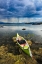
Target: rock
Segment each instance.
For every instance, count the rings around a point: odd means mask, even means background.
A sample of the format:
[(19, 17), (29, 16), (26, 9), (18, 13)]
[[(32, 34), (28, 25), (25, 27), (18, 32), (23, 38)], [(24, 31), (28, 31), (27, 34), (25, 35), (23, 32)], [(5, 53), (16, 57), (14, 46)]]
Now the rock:
[[(37, 54), (37, 55), (34, 55), (34, 58), (30, 58), (30, 57), (28, 57), (27, 55), (23, 54), (22, 53), (18, 55), (18, 54), (17, 55), (14, 55), (13, 53), (11, 53), (8, 51), (8, 47), (3, 45), (3, 46), (0, 46), (0, 64), (38, 64), (38, 62), (35, 59), (38, 59), (39, 58), (40, 60), (42, 60), (42, 57), (41, 56), (42, 56), (42, 50), (40, 49), (39, 50), (34, 50), (32, 51), (33, 52), (33, 54)], [(40, 56), (38, 56), (38, 53)], [(11, 45), (9, 46), (10, 47)], [(13, 47), (12, 47), (13, 48)], [(13, 50), (14, 51), (14, 50)], [(36, 57), (36, 58), (35, 58)]]
[(18, 42), (16, 41), (16, 37), (14, 37), (12, 38), (14, 42)]
[(32, 59), (33, 58), (28, 58), (27, 64), (38, 64), (38, 63), (34, 58)]
[(30, 46), (32, 45), (32, 42), (29, 40), (27, 41)]

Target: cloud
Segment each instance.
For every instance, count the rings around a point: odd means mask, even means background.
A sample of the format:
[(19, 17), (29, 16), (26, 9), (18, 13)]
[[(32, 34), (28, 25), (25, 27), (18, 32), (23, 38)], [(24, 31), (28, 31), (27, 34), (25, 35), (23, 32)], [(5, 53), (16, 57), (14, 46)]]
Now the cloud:
[(1, 22), (5, 22), (8, 23), (6, 22), (11, 23), (18, 23), (18, 18), (8, 18), (10, 19), (5, 18), (4, 19), (0, 19)]
[[(26, 7), (25, 11), (25, 15), (23, 16), (32, 17), (40, 17), (41, 16), (42, 18), (42, 3), (41, 5), (42, 1), (42, 0), (41, 1), (39, 0), (28, 0), (27, 5), (26, 2), (27, 0), (25, 2)], [(29, 5), (28, 3), (29, 1)]]
[(42, 17), (40, 18), (41, 17), (37, 18), (31, 18), (30, 17), (29, 22), (42, 22)]
[[(42, 22), (42, 18), (18, 18), (20, 19), (16, 18), (12, 17), (13, 18), (7, 18), (9, 19), (6, 18), (0, 19), (0, 22), (4, 22), (8, 23), (6, 22), (11, 23), (24, 23), (28, 22), (26, 23), (33, 22)], [(19, 20), (19, 21), (18, 22), (18, 20)]]
[(2, 18), (6, 18), (17, 17), (42, 17), (42, 0), (3, 0), (5, 1), (1, 0), (0, 1), (0, 17), (1, 15), (0, 19), (2, 16)]

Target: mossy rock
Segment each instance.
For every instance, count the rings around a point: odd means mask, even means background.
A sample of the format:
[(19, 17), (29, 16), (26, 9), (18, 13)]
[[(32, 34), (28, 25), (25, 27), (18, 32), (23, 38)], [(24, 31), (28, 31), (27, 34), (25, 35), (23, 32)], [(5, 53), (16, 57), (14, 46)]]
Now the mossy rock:
[(17, 64), (24, 64), (24, 62), (19, 60), (18, 60), (14, 63)]
[(27, 42), (31, 47), (32, 43), (29, 39)]
[(16, 37), (14, 37), (12, 38), (14, 42), (18, 42), (16, 41)]

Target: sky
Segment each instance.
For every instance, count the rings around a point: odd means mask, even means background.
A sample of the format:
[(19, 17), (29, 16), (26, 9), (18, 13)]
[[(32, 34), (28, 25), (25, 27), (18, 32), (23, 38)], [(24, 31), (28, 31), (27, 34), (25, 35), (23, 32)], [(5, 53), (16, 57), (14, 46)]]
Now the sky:
[[(34, 20), (32, 21), (36, 22), (35, 21), (34, 17), (37, 19), (39, 18), (40, 22), (42, 18), (42, 0), (0, 0), (0, 21), (7, 22), (16, 22), (14, 21), (18, 22), (17, 17), (18, 18), (20, 18), (20, 21), (19, 22), (26, 22), (24, 21), (29, 22), (33, 22), (31, 21), (30, 21), (32, 17)], [(39, 20), (35, 20), (37, 21)], [(24, 20), (24, 18), (25, 18), (25, 19)], [(28, 20), (28, 18), (29, 18), (29, 19)], [(41, 18), (41, 19), (40, 20), (40, 18)], [(21, 21), (21, 20), (22, 20), (23, 21)]]

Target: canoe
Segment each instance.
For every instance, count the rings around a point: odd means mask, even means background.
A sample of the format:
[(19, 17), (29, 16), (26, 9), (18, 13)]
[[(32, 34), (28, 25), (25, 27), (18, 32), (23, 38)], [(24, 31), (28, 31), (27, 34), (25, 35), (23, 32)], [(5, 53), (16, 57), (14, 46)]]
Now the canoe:
[(32, 57), (32, 55), (29, 45), (26, 40), (17, 33), (17, 37), (16, 38), (18, 46), (19, 46), (24, 53), (31, 57)]

